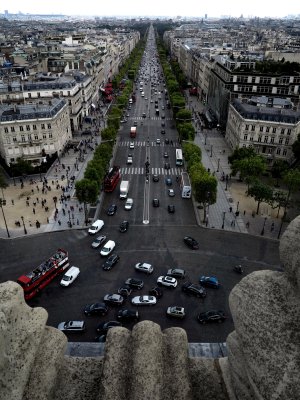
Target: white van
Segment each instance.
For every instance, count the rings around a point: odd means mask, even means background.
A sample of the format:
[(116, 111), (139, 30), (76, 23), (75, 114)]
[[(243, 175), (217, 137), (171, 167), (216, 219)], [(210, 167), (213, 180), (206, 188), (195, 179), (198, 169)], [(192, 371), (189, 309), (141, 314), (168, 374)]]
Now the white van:
[(100, 252), (101, 256), (108, 256), (112, 251), (115, 247), (115, 242), (111, 240), (108, 240), (105, 244)]
[(60, 283), (60, 285), (66, 287), (70, 285), (78, 276), (80, 272), (80, 269), (77, 267), (73, 266), (69, 269), (68, 269), (66, 273), (64, 274)]
[(144, 97), (144, 92), (141, 92), (141, 97)]

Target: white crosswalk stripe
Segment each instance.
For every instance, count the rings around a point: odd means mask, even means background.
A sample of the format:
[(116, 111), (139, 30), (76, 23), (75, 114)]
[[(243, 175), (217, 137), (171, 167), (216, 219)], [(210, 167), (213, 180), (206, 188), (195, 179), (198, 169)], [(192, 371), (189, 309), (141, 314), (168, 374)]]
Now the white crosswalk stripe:
[[(161, 143), (159, 144), (156, 143), (156, 141), (150, 141), (150, 146), (160, 147), (161, 146), (173, 147), (176, 148), (181, 146), (177, 143), (179, 142), (173, 142), (173, 144), (166, 144), (164, 141), (164, 139), (161, 139)], [(134, 142), (135, 147), (142, 147), (147, 146), (147, 141), (136, 141), (138, 142)], [(129, 147), (131, 141), (120, 141), (119, 143), (118, 141), (118, 146), (123, 147)]]
[[(180, 176), (182, 171), (181, 167), (180, 169), (175, 167), (168, 170), (167, 170), (162, 167), (161, 168), (155, 167), (156, 168), (151, 168), (151, 175), (155, 174), (165, 176)], [(121, 175), (144, 175), (146, 170), (142, 167), (122, 167), (120, 171), (121, 171)]]

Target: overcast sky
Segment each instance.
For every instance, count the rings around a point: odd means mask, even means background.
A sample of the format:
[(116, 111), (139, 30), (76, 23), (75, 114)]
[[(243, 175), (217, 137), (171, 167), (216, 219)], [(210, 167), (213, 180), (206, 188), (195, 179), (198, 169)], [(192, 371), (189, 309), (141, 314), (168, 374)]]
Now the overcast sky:
[(54, 0), (50, 1), (40, 0), (11, 0), (6, 3), (7, 7), (3, 7), (4, 0), (1, 3), (0, 13), (3, 14), (5, 9), (10, 13), (18, 13), (19, 11), (23, 13), (80, 15), (112, 16), (113, 15), (119, 16), (123, 15), (130, 16), (188, 16), (201, 17), (207, 14), (208, 17), (217, 17), (226, 15), (230, 15), (236, 17), (243, 15), (244, 17), (253, 16), (265, 17), (266, 16), (283, 18), (288, 15), (300, 15), (300, 0), (277, 1), (263, 0), (217, 0), (213, 1), (185, 0), (110, 0)]

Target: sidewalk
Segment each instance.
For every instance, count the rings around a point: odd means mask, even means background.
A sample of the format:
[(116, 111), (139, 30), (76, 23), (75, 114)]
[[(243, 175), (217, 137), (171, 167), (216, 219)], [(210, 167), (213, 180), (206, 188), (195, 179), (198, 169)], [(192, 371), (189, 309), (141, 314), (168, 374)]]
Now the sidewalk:
[[(222, 176), (230, 175), (232, 171), (228, 162), (228, 157), (232, 152), (221, 132), (216, 129), (204, 129), (202, 132), (198, 127), (197, 121), (198, 113), (205, 111), (205, 106), (198, 100), (196, 96), (190, 96), (186, 92), (188, 106), (192, 112), (194, 120), (193, 123), (196, 131), (195, 142), (202, 150), (202, 159), (203, 165), (215, 175), (218, 181), (217, 194), (217, 202), (209, 206), (208, 215), (208, 223), (203, 223), (204, 213), (203, 209), (199, 209), (197, 204), (195, 208), (198, 212), (198, 219), (200, 224), (209, 228), (223, 229), (225, 230), (264, 236), (275, 239), (277, 239), (281, 223), (281, 218), (277, 218), (277, 210), (273, 210), (270, 206), (262, 203), (260, 207), (260, 214), (256, 215), (257, 204), (254, 199), (246, 196), (246, 185), (233, 177), (228, 180), (222, 180)], [(288, 223), (282, 225), (281, 235), (288, 224)]]

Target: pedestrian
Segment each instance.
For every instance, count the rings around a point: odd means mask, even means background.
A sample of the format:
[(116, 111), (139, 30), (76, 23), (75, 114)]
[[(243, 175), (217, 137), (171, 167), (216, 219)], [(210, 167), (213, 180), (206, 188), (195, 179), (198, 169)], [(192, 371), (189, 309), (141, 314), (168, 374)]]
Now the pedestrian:
[(49, 218), (47, 216), (47, 222), (49, 225)]
[(12, 198), (11, 202), (13, 206), (14, 204), (14, 200)]
[(37, 196), (36, 200), (38, 204), (39, 202), (39, 198)]
[(246, 228), (249, 228), (250, 227), (250, 223), (251, 222), (247, 221), (246, 226)]
[(79, 225), (79, 220), (77, 218), (77, 225)]
[(59, 226), (61, 226), (61, 221), (59, 219), (58, 222)]
[(274, 229), (274, 222), (272, 222), (271, 227), (271, 233)]
[(229, 207), (230, 214), (232, 211), (232, 207)]
[(245, 209), (243, 214), (245, 215), (246, 214), (246, 210)]
[(35, 214), (35, 208), (33, 208), (33, 214)]

